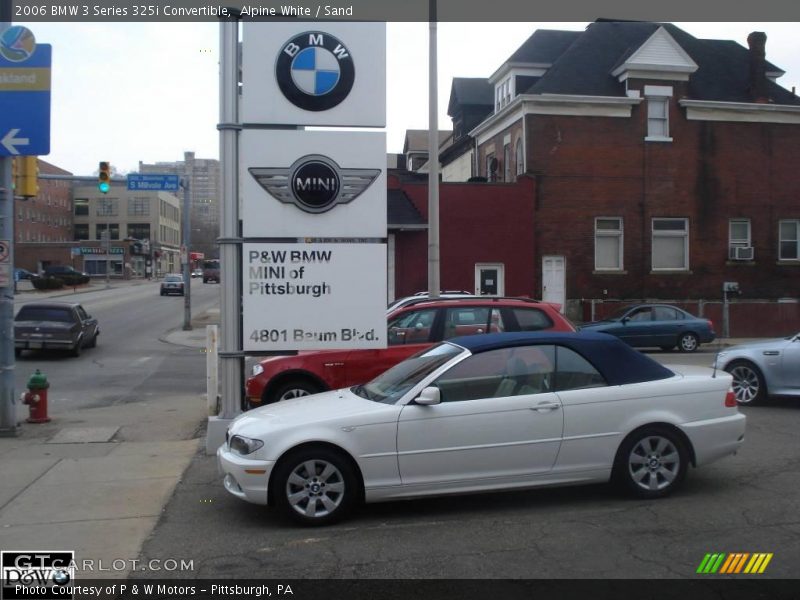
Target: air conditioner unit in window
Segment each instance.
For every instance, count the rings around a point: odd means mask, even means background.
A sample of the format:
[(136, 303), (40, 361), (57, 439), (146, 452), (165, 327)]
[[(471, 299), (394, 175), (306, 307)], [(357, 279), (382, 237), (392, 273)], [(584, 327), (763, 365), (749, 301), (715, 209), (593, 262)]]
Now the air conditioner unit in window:
[(744, 247), (739, 246), (735, 247), (730, 247), (730, 258), (734, 260), (750, 261), (754, 259), (754, 248), (750, 246)]

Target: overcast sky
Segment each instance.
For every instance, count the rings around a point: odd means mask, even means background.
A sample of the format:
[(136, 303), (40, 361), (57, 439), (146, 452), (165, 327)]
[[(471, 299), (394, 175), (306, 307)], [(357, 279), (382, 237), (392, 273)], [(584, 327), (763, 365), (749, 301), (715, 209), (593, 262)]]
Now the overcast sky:
[[(219, 136), (216, 126), (219, 120), (219, 25), (215, 23), (18, 23), (30, 27), (39, 42), (53, 45), (51, 153), (43, 159), (79, 175), (95, 174), (99, 160), (109, 160), (119, 173), (136, 172), (139, 161), (149, 162), (182, 160), (184, 151), (195, 151), (197, 158), (219, 158)], [(587, 22), (571, 23), (440, 23), (438, 29), (439, 129), (450, 129), (452, 125), (446, 113), (452, 77), (488, 77), (537, 29), (585, 29)], [(428, 128), (428, 25), (424, 23), (388, 23), (387, 30), (387, 152), (401, 152), (406, 130)], [(746, 36), (753, 30), (767, 33), (766, 58), (787, 73), (777, 82), (787, 89), (800, 88), (800, 46), (797, 23), (675, 23), (695, 37), (733, 40), (747, 47)]]

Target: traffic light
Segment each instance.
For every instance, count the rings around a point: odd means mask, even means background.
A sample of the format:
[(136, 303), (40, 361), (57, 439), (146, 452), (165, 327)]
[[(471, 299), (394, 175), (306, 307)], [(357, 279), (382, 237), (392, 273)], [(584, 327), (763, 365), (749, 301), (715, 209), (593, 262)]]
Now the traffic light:
[(106, 161), (102, 161), (99, 163), (98, 184), (98, 190), (104, 194), (110, 190), (111, 178), (111, 170), (110, 163)]
[(14, 195), (19, 197), (28, 198), (38, 196), (38, 160), (36, 156), (21, 156), (15, 158), (13, 162), (12, 170), (14, 174)]

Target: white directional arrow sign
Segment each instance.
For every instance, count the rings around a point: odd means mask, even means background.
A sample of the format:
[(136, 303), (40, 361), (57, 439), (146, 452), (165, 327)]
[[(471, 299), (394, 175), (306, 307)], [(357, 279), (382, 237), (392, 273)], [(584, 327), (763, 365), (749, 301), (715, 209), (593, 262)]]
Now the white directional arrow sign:
[(19, 155), (21, 151), (17, 150), (17, 146), (28, 146), (30, 142), (29, 138), (17, 138), (16, 136), (20, 130), (18, 129), (12, 129), (0, 140), (0, 144), (12, 155)]

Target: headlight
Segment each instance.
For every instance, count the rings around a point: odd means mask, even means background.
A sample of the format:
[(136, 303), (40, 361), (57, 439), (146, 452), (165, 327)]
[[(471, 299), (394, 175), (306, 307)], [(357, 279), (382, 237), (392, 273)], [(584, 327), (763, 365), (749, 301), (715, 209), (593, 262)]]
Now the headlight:
[(262, 440), (253, 439), (238, 435), (235, 435), (230, 438), (229, 445), (231, 451), (239, 455), (244, 456), (251, 454), (263, 446), (264, 444)]
[(264, 370), (263, 366), (259, 363), (256, 364), (252, 366), (252, 376), (256, 376), (262, 373)]

